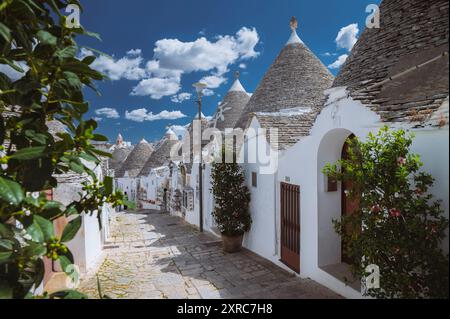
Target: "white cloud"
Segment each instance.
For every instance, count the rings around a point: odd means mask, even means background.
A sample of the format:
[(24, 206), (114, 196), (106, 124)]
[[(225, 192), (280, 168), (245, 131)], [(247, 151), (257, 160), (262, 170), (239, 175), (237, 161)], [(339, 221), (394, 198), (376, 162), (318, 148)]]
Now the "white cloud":
[(203, 90), (203, 95), (206, 96), (212, 96), (214, 95), (214, 91), (210, 89), (206, 88), (208, 89)]
[(244, 69), (248, 68), (246, 67), (248, 66), (244, 63), (240, 63), (239, 66), (239, 68)]
[(196, 71), (208, 71), (215, 70), (217, 74), (221, 75), (228, 71), (228, 66), (235, 63), (240, 59), (246, 59), (258, 57), (259, 53), (254, 50), (259, 41), (259, 36), (256, 29), (243, 27), (233, 36), (217, 36), (216, 41), (212, 42), (203, 37), (191, 42), (183, 42), (177, 39), (163, 39), (156, 42), (154, 52), (155, 52), (154, 59), (158, 61), (163, 69), (179, 70), (184, 73), (188, 73)]
[(116, 119), (120, 118), (118, 111), (116, 109), (112, 108), (104, 107), (106, 108), (97, 109), (94, 113), (100, 117), (104, 117), (110, 119)]
[(174, 120), (184, 118), (187, 116), (180, 111), (169, 111), (165, 110), (157, 114), (153, 114), (153, 112), (149, 112), (146, 108), (140, 108), (142, 109), (137, 109), (130, 112), (126, 110), (125, 118), (132, 121), (139, 122), (149, 121), (166, 120)]
[(175, 103), (183, 103), (183, 102), (191, 99), (192, 95), (193, 94), (189, 93), (183, 92), (185, 93), (182, 93), (175, 95), (171, 97), (171, 101)]
[[(136, 49), (134, 50), (130, 50), (125, 57), (116, 60), (112, 57), (110, 57), (103, 55), (98, 56), (97, 58), (91, 65), (92, 68), (107, 75), (111, 80), (116, 81), (123, 79), (132, 80), (140, 80), (146, 76), (146, 70), (140, 65), (143, 63), (143, 59), (140, 55), (140, 49)], [(92, 51), (82, 48), (80, 54), (80, 58), (85, 58), (83, 57), (94, 55)], [(128, 54), (131, 52), (133, 54)]]
[(142, 54), (142, 50), (140, 49), (132, 49), (128, 51), (127, 54), (128, 55), (134, 56), (138, 56)]
[[(212, 40), (208, 40), (203, 36), (191, 42), (184, 42), (177, 39), (163, 39), (156, 41), (153, 60), (144, 61), (141, 49), (130, 49), (125, 56), (119, 59), (103, 56), (99, 56), (91, 66), (95, 69), (105, 74), (112, 80), (119, 80), (123, 79), (140, 81), (132, 90), (131, 95), (142, 96), (149, 96), (153, 99), (160, 99), (166, 96), (174, 96), (180, 91), (182, 75), (194, 72), (208, 72), (212, 75), (205, 77), (210, 89), (206, 94), (214, 94), (211, 89), (217, 88), (227, 80), (222, 76), (229, 71), (229, 66), (241, 62), (241, 69), (245, 65), (242, 61), (258, 57), (259, 53), (255, 49), (259, 41), (259, 34), (255, 28), (242, 27), (235, 35), (221, 35)], [(81, 50), (81, 57), (93, 55), (91, 51), (85, 49)]]
[(334, 53), (326, 52), (321, 55), (327, 57), (336, 56), (337, 54), (338, 53)]
[(181, 87), (179, 79), (175, 78), (151, 78), (140, 81), (136, 87), (134, 87), (131, 94), (135, 96), (149, 96), (153, 99), (160, 99), (165, 96), (170, 96), (178, 93)]
[(222, 84), (227, 82), (227, 80), (225, 77), (221, 76), (213, 75), (209, 75), (211, 76), (205, 76), (199, 81), (207, 85), (207, 88), (211, 89), (215, 89), (221, 86)]
[(345, 62), (347, 60), (348, 56), (349, 55), (346, 54), (339, 56), (337, 60), (333, 63), (329, 65), (328, 64), (328, 68), (333, 69), (337, 69), (341, 67)]
[(189, 124), (184, 126), (180, 125), (173, 125), (169, 127), (168, 128), (172, 130), (176, 135), (178, 137), (182, 136), (181, 137), (181, 141), (183, 139), (186, 132), (187, 128), (189, 125)]
[(100, 117), (94, 117), (93, 119), (97, 122), (101, 122), (103, 119)]
[(357, 41), (357, 36), (359, 32), (358, 24), (354, 23), (342, 28), (341, 29), (338, 34), (335, 40), (338, 48), (346, 49), (350, 52)]

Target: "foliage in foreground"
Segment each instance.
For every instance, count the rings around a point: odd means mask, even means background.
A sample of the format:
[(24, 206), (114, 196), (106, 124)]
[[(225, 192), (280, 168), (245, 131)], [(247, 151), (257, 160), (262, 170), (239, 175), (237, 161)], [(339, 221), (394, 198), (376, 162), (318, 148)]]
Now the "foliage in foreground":
[[(91, 55), (82, 59), (77, 58), (79, 48), (75, 40), (77, 35), (94, 35), (81, 28), (69, 28), (62, 11), (70, 4), (80, 5), (78, 1), (62, 0), (5, 0), (0, 3), (0, 67), (0, 128), (0, 298), (23, 298), (32, 296), (33, 289), (42, 283), (44, 274), (44, 257), (59, 263), (65, 272), (74, 261), (73, 257), (66, 244), (74, 238), (81, 226), (83, 214), (97, 214), (105, 202), (115, 206), (123, 204), (123, 194), (113, 192), (112, 180), (108, 177), (103, 181), (98, 181), (93, 167), (100, 164), (99, 156), (110, 156), (94, 148), (93, 141), (106, 141), (105, 137), (95, 133), (97, 122), (82, 118), (90, 108), (83, 95), (83, 87), (93, 87), (93, 81), (102, 80), (104, 76), (90, 67), (97, 57)], [(57, 175), (76, 174), (84, 176), (83, 188), (79, 195), (79, 199), (65, 206), (58, 202), (49, 199), (45, 192), (58, 186)], [(60, 237), (56, 233), (52, 222), (61, 217), (67, 217), (70, 221)], [(50, 134), (48, 125), (49, 121), (56, 121), (67, 127), (67, 133)], [(84, 296), (74, 291), (67, 291), (44, 297), (55, 298), (80, 298)], [(3, 72), (8, 68), (20, 75), (14, 80)]]
[(354, 275), (363, 278), (368, 275), (365, 268), (370, 265), (377, 265), (380, 270), (380, 289), (368, 289), (367, 295), (379, 298), (448, 298), (449, 281), (448, 255), (444, 254), (441, 248), (442, 241), (446, 238), (445, 232), (448, 228), (448, 221), (444, 216), (440, 201), (436, 201), (429, 192), (434, 182), (432, 176), (422, 171), (422, 164), (418, 155), (411, 153), (410, 149), (414, 138), (403, 130), (391, 131), (385, 126), (377, 135), (370, 134), (366, 141), (360, 141), (355, 138), (348, 141), (350, 144), (349, 159), (325, 167), (324, 173), (341, 181), (351, 181), (352, 187), (347, 196), (360, 202), (359, 209), (355, 214), (343, 217), (340, 221), (334, 221), (336, 230), (346, 243), (347, 255), (354, 260), (362, 261), (351, 267)]

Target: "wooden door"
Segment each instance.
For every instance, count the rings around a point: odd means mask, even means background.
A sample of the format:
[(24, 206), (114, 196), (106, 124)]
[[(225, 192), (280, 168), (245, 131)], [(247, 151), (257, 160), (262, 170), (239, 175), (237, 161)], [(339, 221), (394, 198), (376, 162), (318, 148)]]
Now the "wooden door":
[(285, 183), (281, 183), (281, 227), (281, 261), (293, 270), (300, 274), (300, 186)]

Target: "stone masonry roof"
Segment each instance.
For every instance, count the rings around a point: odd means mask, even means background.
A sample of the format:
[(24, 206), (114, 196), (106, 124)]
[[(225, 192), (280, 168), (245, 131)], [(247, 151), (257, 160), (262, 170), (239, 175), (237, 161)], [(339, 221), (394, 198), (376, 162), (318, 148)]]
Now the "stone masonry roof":
[(176, 137), (168, 138), (166, 134), (166, 136), (156, 149), (151, 155), (140, 172), (138, 176), (148, 176), (153, 169), (166, 165), (170, 162), (171, 158), (171, 151), (178, 148), (182, 144)]
[(235, 82), (219, 106), (214, 117), (211, 122), (218, 130), (222, 131), (228, 128), (233, 129), (236, 125), (250, 99), (249, 95), (243, 88), (238, 78)]
[(146, 141), (142, 140), (133, 150), (128, 156), (124, 163), (122, 165), (115, 173), (115, 177), (118, 178), (124, 177), (125, 173), (128, 172), (130, 178), (134, 178), (138, 176), (145, 164), (148, 160), (153, 152), (153, 149), (150, 144)]
[(424, 122), (439, 108), (448, 96), (449, 86), (449, 62), (448, 58), (449, 40), (449, 4), (447, 0), (435, 0), (431, 1), (415, 0), (384, 0), (380, 6), (380, 28), (366, 29), (354, 47), (349, 57), (336, 78), (333, 87), (347, 87), (353, 99), (359, 100), (380, 115), (384, 122)]
[(245, 129), (249, 121), (249, 114), (257, 112), (272, 112), (292, 108), (304, 107), (308, 108), (321, 109), (325, 101), (325, 96), (323, 91), (331, 87), (333, 80), (333, 76), (317, 57), (313, 54), (307, 46), (300, 41), (289, 41), (287, 45), (283, 48), (252, 96), (236, 126)]

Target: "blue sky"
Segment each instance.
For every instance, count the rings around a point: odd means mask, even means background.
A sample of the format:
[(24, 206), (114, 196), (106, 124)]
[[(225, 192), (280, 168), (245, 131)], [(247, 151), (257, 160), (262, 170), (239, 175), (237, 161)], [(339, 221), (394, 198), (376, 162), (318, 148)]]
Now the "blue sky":
[[(292, 16), (296, 16), (299, 22), (298, 35), (327, 67), (338, 61), (343, 62), (352, 45), (364, 28), (367, 15), (366, 6), (380, 1), (374, 0), (280, 0), (276, 1), (238, 0), (219, 1), (205, 0), (171, 0), (159, 1), (137, 0), (96, 0), (84, 2), (84, 11), (81, 16), (81, 23), (86, 29), (101, 34), (102, 42), (87, 38), (80, 38), (80, 44), (97, 49), (109, 55), (112, 59), (104, 57), (94, 66), (109, 75), (111, 80), (96, 84), (103, 96), (98, 97), (87, 89), (86, 96), (91, 106), (89, 116), (101, 119), (99, 131), (114, 141), (120, 131), (126, 140), (136, 143), (143, 138), (153, 142), (161, 138), (168, 126), (182, 126), (188, 124), (196, 114), (194, 95), (189, 99), (189, 94), (193, 94), (192, 83), (205, 78), (210, 85), (209, 96), (204, 98), (204, 115), (211, 116), (233, 81), (233, 75), (238, 69), (241, 73), (241, 81), (248, 92), (253, 92), (266, 71), (290, 36), (289, 21)], [(339, 68), (330, 69), (335, 75)], [(85, 49), (83, 54), (91, 54)]]

